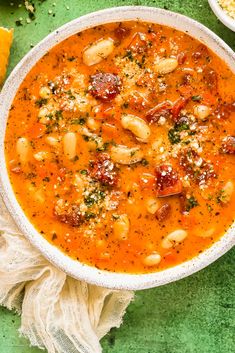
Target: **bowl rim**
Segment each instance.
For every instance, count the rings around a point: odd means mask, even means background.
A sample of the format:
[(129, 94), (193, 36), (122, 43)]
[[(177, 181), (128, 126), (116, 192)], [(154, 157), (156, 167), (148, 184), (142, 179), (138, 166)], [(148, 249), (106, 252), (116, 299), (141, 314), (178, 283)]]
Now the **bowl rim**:
[(121, 7), (115, 7), (98, 11), (85, 15), (67, 23), (50, 34), (35, 46), (16, 66), (7, 80), (0, 94), (0, 193), (5, 203), (8, 210), (20, 229), (33, 246), (37, 248), (46, 259), (71, 277), (85, 281), (91, 284), (113, 289), (140, 290), (160, 286), (186, 277), (204, 268), (219, 258), (235, 245), (235, 225), (233, 224), (225, 234), (214, 244), (211, 247), (192, 259), (170, 268), (156, 272), (144, 274), (138, 274), (118, 273), (109, 271), (101, 270), (72, 259), (45, 239), (33, 226), (28, 219), (18, 202), (14, 193), (7, 170), (4, 151), (4, 142), (6, 125), (9, 109), (16, 92), (18, 88), (25, 76), (40, 58), (51, 48), (73, 34), (85, 29), (99, 24), (131, 20), (138, 20), (148, 22), (165, 24), (190, 34), (203, 42), (205, 37), (210, 43), (209, 47), (214, 45), (212, 51), (223, 53), (223, 58), (235, 73), (235, 54), (227, 44), (209, 29), (196, 21), (183, 15), (162, 9), (144, 6), (125, 6)]
[(218, 2), (218, 0), (208, 0), (210, 6), (215, 15), (226, 27), (235, 32), (235, 19), (234, 19), (226, 13), (226, 11), (222, 8)]

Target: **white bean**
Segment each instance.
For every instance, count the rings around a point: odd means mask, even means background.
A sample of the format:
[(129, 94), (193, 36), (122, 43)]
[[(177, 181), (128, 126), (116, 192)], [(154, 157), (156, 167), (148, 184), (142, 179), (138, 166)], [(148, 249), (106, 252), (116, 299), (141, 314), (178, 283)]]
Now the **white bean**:
[(73, 184), (76, 188), (77, 192), (83, 192), (84, 190), (84, 182), (80, 175), (76, 174), (75, 173), (74, 178)]
[(40, 151), (36, 153), (32, 156), (38, 161), (42, 161), (49, 158), (50, 155), (49, 152), (45, 151)]
[(215, 228), (211, 228), (205, 231), (202, 231), (202, 232), (195, 234), (200, 237), (205, 238), (211, 237), (214, 233), (215, 232)]
[(186, 231), (181, 229), (178, 229), (168, 234), (162, 241), (162, 247), (166, 249), (172, 248), (175, 243), (176, 245), (184, 240), (187, 236), (188, 235)]
[(117, 220), (116, 219), (113, 225), (113, 230), (115, 238), (119, 239), (120, 240), (126, 240), (129, 232), (130, 226), (130, 222), (128, 217), (126, 214), (122, 214), (122, 216), (121, 214)]
[(58, 138), (51, 136), (47, 136), (46, 139), (46, 143), (51, 146), (56, 147), (58, 146), (59, 142), (60, 142)]
[(155, 214), (158, 209), (159, 209), (160, 205), (159, 201), (157, 199), (153, 198), (149, 198), (146, 202), (146, 207), (148, 212), (152, 214)]
[(153, 253), (145, 257), (143, 260), (144, 265), (149, 266), (154, 266), (160, 263), (161, 259), (161, 255), (156, 252), (153, 252)]
[(90, 129), (93, 131), (95, 131), (99, 129), (100, 127), (100, 123), (98, 121), (93, 118), (89, 117), (87, 120), (87, 125), (89, 128)]
[(228, 203), (231, 199), (232, 195), (234, 191), (234, 184), (230, 179), (224, 186), (222, 190), (221, 202), (226, 203)]
[(112, 39), (108, 38), (109, 39), (102, 39), (97, 41), (93, 44), (85, 49), (83, 53), (83, 61), (86, 65), (91, 66), (97, 64), (107, 57), (113, 52), (114, 48), (114, 42)]
[(27, 186), (29, 191), (32, 195), (34, 199), (38, 202), (42, 204), (43, 203), (45, 202), (45, 197), (44, 192), (42, 188), (38, 189), (30, 183)]
[(194, 107), (194, 115), (196, 115), (199, 119), (203, 120), (207, 118), (210, 114), (210, 108), (208, 106), (204, 105), (197, 105), (195, 106)]
[(150, 136), (151, 132), (150, 128), (149, 127), (145, 121), (137, 116), (129, 114), (127, 115), (123, 115), (121, 118), (121, 123), (123, 127), (124, 128), (129, 130), (136, 136), (139, 141), (143, 142), (147, 142)]
[(64, 135), (63, 142), (64, 154), (65, 154), (67, 158), (71, 160), (75, 158), (76, 154), (76, 150), (77, 140), (76, 134), (73, 132), (69, 132)]
[(111, 151), (111, 156), (112, 160), (116, 163), (127, 165), (132, 164), (139, 162), (143, 159), (144, 155), (140, 148), (138, 147), (129, 148), (129, 147), (122, 145), (118, 145), (116, 146), (112, 146)]
[(173, 58), (165, 58), (161, 59), (156, 63), (155, 68), (158, 73), (162, 75), (165, 74), (171, 73), (172, 72), (177, 68), (178, 64), (178, 63), (177, 59)]
[(18, 139), (16, 145), (16, 149), (20, 162), (24, 164), (25, 163), (27, 162), (30, 148), (29, 142), (27, 138), (22, 137)]
[(39, 92), (40, 97), (44, 99), (48, 99), (50, 96), (51, 92), (49, 88), (45, 86), (41, 87), (41, 88)]

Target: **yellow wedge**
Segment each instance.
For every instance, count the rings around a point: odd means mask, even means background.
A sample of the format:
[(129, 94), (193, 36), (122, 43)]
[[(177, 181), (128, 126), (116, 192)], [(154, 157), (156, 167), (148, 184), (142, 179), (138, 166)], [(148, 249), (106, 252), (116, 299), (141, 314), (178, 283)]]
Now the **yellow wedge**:
[(10, 52), (10, 48), (12, 43), (13, 37), (13, 29), (9, 29), (11, 30), (1, 27), (0, 28), (0, 87), (3, 82), (6, 74), (7, 66)]

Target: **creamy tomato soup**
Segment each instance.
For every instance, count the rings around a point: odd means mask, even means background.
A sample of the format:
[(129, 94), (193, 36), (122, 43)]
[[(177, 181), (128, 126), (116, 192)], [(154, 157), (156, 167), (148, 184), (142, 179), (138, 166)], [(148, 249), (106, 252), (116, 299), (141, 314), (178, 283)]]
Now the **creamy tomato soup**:
[(235, 76), (224, 62), (203, 44), (186, 34), (171, 28), (153, 24), (136, 22), (125, 22), (108, 24), (86, 30), (67, 39), (50, 50), (32, 69), (21, 84), (10, 110), (5, 141), (5, 150), (9, 175), (17, 198), (27, 216), (42, 236), (73, 258), (98, 268), (117, 272), (142, 273), (165, 269), (190, 259), (210, 246), (221, 237), (233, 221), (235, 212), (234, 174), (235, 156)]

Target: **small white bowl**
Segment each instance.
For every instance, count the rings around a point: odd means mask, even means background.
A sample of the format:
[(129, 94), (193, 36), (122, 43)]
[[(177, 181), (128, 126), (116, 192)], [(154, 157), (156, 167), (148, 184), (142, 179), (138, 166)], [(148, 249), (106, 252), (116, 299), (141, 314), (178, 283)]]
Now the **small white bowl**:
[(165, 270), (148, 274), (130, 274), (109, 272), (86, 265), (70, 258), (40, 235), (27, 218), (17, 201), (9, 179), (4, 152), (4, 139), (9, 109), (16, 93), (21, 83), (29, 71), (44, 54), (54, 46), (70, 36), (87, 28), (106, 23), (130, 20), (140, 20), (169, 26), (185, 32), (203, 42), (225, 61), (235, 74), (235, 54), (222, 40), (207, 28), (199, 23), (187, 17), (161, 9), (148, 7), (140, 7), (118, 7), (100, 11), (86, 15), (66, 24), (48, 36), (27, 54), (15, 68), (5, 84), (0, 96), (0, 191), (3, 198), (9, 211), (19, 227), (28, 239), (49, 261), (72, 277), (82, 280), (92, 284), (115, 289), (120, 289), (137, 290), (159, 286), (175, 281), (188, 276), (212, 263), (235, 245), (235, 225), (233, 224), (220, 240), (208, 249), (191, 260), (181, 264)]
[(217, 0), (208, 0), (210, 6), (212, 10), (216, 16), (224, 25), (230, 29), (235, 32), (235, 19), (234, 19), (227, 14), (225, 10), (220, 6)]

